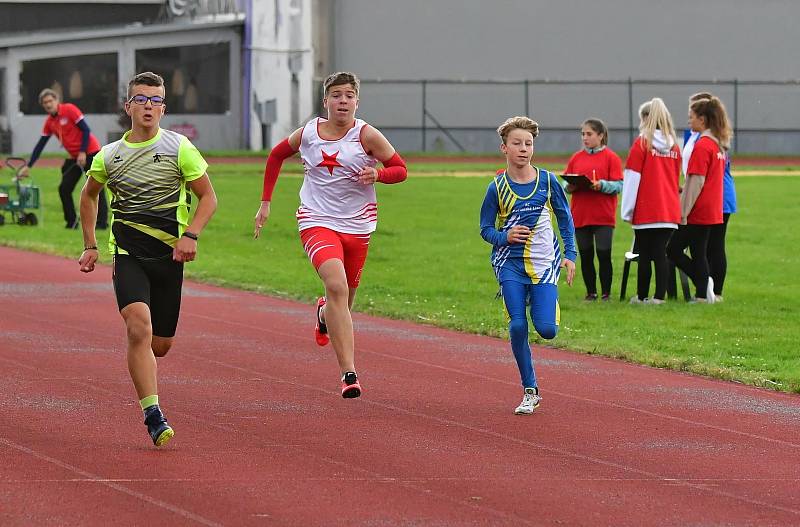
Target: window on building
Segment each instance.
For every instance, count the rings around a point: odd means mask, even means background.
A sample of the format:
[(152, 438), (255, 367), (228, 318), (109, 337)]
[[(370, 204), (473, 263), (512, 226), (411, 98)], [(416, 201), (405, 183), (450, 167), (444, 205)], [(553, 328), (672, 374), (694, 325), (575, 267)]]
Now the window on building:
[(136, 51), (136, 72), (152, 71), (162, 76), (166, 84), (166, 104), (168, 113), (201, 114), (225, 114), (230, 108), (230, 44), (225, 42), (215, 44), (199, 45), (165, 48), (141, 49)]
[(20, 110), (23, 114), (39, 114), (44, 113), (38, 101), (38, 96), (42, 89), (49, 88), (60, 94), (62, 101), (76, 104), (85, 115), (89, 113), (112, 114), (118, 111), (120, 104), (118, 100), (118, 90), (117, 53), (113, 53), (73, 56), (23, 61), (20, 76), (21, 89)]
[(11, 134), (9, 130), (8, 119), (6, 114), (5, 89), (5, 68), (0, 67), (0, 153), (10, 153), (11, 149)]
[(4, 117), (6, 115), (5, 98), (5, 68), (0, 67), (0, 117)]

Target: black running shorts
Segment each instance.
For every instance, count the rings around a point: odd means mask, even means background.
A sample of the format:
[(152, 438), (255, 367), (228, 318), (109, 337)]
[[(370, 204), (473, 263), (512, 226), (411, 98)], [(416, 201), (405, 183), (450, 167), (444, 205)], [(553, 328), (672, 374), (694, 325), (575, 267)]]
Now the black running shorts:
[(151, 315), (153, 335), (161, 337), (171, 337), (175, 335), (180, 310), (183, 275), (183, 263), (175, 262), (171, 253), (159, 258), (142, 258), (119, 254), (114, 256), (113, 275), (113, 283), (120, 311), (129, 304), (136, 302), (143, 302), (149, 306)]

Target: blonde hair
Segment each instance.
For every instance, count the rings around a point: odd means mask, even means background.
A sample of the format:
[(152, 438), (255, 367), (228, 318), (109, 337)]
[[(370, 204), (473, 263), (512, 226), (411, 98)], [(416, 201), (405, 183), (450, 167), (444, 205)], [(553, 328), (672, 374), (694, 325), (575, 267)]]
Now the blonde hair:
[(721, 147), (727, 150), (730, 146), (731, 139), (733, 134), (731, 125), (724, 105), (720, 99), (712, 95), (710, 98), (703, 98), (693, 101), (690, 105), (690, 110), (698, 117), (704, 118), (707, 127), (711, 133), (719, 142)]
[(43, 99), (48, 96), (52, 97), (57, 101), (61, 100), (57, 92), (49, 88), (44, 88), (39, 94), (38, 99), (40, 104), (42, 104)]
[(503, 144), (506, 144), (507, 137), (512, 130), (517, 129), (521, 129), (530, 132), (535, 140), (539, 133), (539, 126), (537, 122), (525, 116), (515, 116), (508, 119), (497, 128), (497, 132), (501, 139)]
[(674, 128), (671, 116), (664, 102), (661, 98), (656, 97), (642, 104), (639, 109), (640, 120), (639, 131), (644, 140), (644, 145), (647, 150), (652, 149), (653, 140), (656, 130), (659, 130), (666, 136), (673, 138), (673, 144), (677, 143), (677, 139)]
[(354, 73), (348, 72), (336, 72), (329, 75), (325, 80), (323, 84), (324, 92), (324, 96), (328, 95), (330, 89), (335, 86), (350, 84), (353, 88), (357, 96), (359, 93), (360, 81)]

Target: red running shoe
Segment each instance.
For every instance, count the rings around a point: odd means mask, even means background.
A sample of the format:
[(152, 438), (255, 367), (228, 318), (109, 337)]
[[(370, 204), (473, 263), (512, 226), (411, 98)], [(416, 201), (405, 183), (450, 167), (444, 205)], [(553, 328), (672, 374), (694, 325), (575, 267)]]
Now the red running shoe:
[(328, 344), (330, 340), (326, 324), (320, 321), (320, 315), (322, 307), (326, 304), (326, 297), (319, 297), (317, 303), (315, 334), (316, 343), (320, 346), (324, 346)]
[(362, 392), (362, 389), (355, 372), (346, 372), (342, 378), (342, 398), (356, 398), (360, 396)]

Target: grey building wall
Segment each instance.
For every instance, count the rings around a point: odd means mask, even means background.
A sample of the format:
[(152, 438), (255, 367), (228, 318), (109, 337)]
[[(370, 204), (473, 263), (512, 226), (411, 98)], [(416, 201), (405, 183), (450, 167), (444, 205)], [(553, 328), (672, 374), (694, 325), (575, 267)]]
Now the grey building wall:
[[(527, 97), (524, 85), (428, 85), (426, 90), (427, 126), (434, 128), (434, 119), (442, 124), (456, 141), (469, 150), (495, 150), (497, 141), (491, 129), (508, 116), (528, 111), (544, 128), (538, 147), (544, 150), (570, 150), (578, 146), (576, 128), (585, 117), (599, 116), (615, 130), (611, 145), (627, 149), (631, 108), (656, 95), (665, 99), (679, 128), (685, 124), (686, 100), (690, 94), (705, 88), (719, 94), (736, 120), (738, 151), (789, 153), (800, 149), (800, 84), (767, 85), (706, 82), (718, 79), (748, 81), (781, 81), (800, 78), (800, 62), (792, 58), (800, 47), (800, 34), (793, 25), (800, 19), (800, 2), (781, 0), (630, 1), (534, 0), (403, 0), (331, 0), (332, 38), (328, 70), (353, 70), (365, 79), (578, 80), (693, 80), (699, 82), (667, 84), (537, 84), (528, 86)], [(364, 83), (360, 115), (383, 129), (400, 149), (455, 149), (455, 143), (445, 134), (429, 129), (423, 145), (418, 128), (422, 121), (422, 87), (418, 84)]]

